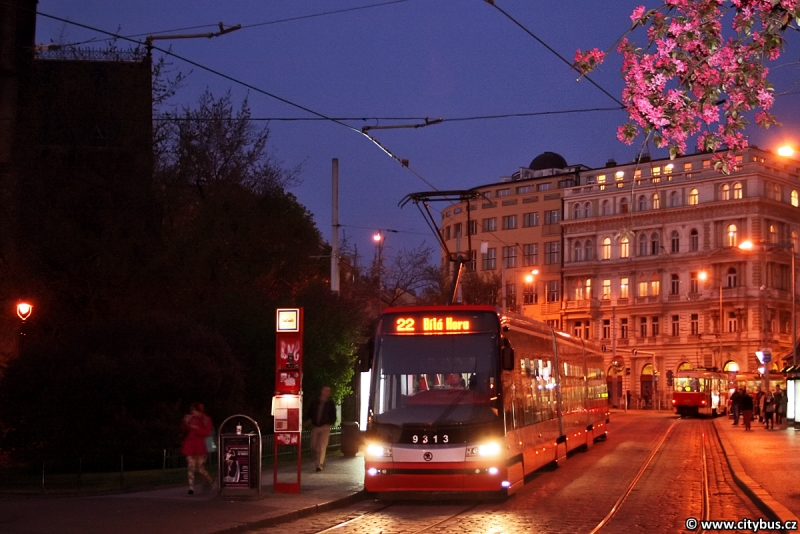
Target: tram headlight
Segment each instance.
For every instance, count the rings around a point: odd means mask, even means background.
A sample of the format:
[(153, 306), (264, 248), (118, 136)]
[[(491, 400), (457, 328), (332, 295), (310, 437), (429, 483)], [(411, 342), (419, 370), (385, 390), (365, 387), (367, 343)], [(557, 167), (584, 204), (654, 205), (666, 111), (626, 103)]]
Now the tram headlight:
[(501, 449), (499, 444), (495, 442), (489, 442), (481, 444), (469, 446), (467, 449), (467, 457), (474, 456), (487, 457), (496, 456), (500, 453)]
[(366, 447), (366, 452), (368, 456), (379, 458), (386, 458), (392, 456), (392, 451), (391, 447), (372, 443)]

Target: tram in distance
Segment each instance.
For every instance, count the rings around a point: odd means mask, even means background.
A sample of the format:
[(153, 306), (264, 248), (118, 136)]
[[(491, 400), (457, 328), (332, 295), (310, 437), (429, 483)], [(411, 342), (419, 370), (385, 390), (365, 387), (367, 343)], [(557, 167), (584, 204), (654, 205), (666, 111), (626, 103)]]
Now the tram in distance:
[(416, 492), (438, 492), (510, 494), (522, 487), (527, 476), (546, 465), (554, 465), (570, 451), (587, 447), (606, 436), (609, 412), (602, 354), (595, 345), (553, 330), (550, 326), (488, 306), (439, 306), (388, 308), (381, 314), (371, 352), (371, 379), (365, 462), (365, 491), (378, 493), (412, 495)]
[(698, 368), (693, 370), (681, 370), (677, 372), (673, 380), (673, 391), (672, 402), (677, 414), (682, 417), (703, 415), (714, 416), (726, 414), (729, 391), (728, 373)]

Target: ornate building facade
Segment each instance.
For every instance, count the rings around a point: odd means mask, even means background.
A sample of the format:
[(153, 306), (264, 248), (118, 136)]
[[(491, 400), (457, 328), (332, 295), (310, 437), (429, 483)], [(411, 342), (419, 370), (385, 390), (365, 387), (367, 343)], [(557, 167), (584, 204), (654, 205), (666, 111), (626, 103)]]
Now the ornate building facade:
[[(471, 203), (473, 262), (469, 267), (477, 272), (502, 272), (504, 307), (545, 322), (574, 336), (590, 339), (606, 346), (609, 377), (614, 374), (610, 364), (614, 358), (624, 365), (617, 392), (630, 391), (634, 398), (649, 397), (665, 402), (668, 379), (681, 368), (714, 367), (728, 371), (756, 372), (761, 365), (755, 352), (767, 348), (773, 352), (772, 372), (791, 362), (793, 307), (793, 254), (798, 253), (800, 162), (751, 147), (740, 155), (738, 168), (728, 176), (714, 170), (710, 154), (687, 155), (681, 158), (619, 165), (612, 161), (601, 170), (569, 165), (557, 154), (545, 153), (511, 177), (477, 188), (487, 200)], [(442, 213), (442, 232), (449, 245), (460, 238), (467, 204), (451, 206)], [(739, 246), (746, 240), (754, 245), (750, 251)]]

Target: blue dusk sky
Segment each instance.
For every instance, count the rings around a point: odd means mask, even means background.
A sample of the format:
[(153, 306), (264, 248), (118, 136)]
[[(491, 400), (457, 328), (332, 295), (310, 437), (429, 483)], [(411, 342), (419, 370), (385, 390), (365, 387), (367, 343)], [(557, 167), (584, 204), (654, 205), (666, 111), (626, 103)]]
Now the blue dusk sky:
[[(192, 105), (206, 88), (218, 96), (230, 91), (236, 103), (248, 97), (254, 118), (269, 119), (271, 153), (287, 168), (301, 167), (302, 184), (290, 190), (312, 213), (326, 241), (331, 237), (331, 160), (339, 158), (339, 216), (343, 234), (365, 257), (373, 254), (372, 234), (378, 229), (398, 231), (387, 234), (386, 255), (424, 244), (439, 248), (414, 204), (397, 205), (409, 192), (464, 189), (494, 182), (520, 169), (545, 150), (562, 154), (568, 163), (599, 167), (612, 158), (621, 163), (633, 160), (641, 145), (624, 145), (616, 139), (616, 129), (627, 117), (613, 98), (569, 68), (559, 55), (571, 63), (576, 49), (609, 48), (630, 27), (630, 13), (641, 2), (616, 0), (495, 0), (498, 9), (483, 0), (194, 0), (108, 2), (99, 0), (39, 0), (36, 42), (56, 42), (98, 47), (107, 45), (105, 34), (44, 16), (48, 15), (143, 41), (146, 34), (172, 35), (213, 32), (221, 21), (226, 27), (241, 24), (242, 29), (220, 37), (155, 41), (156, 45), (202, 66), (198, 67), (176, 57), (169, 58), (173, 68), (188, 75), (185, 85), (173, 99), (175, 106)], [(777, 97), (773, 110), (784, 126), (763, 131), (754, 126), (748, 131), (751, 143), (770, 149), (787, 140), (800, 142), (800, 98), (792, 85), (799, 79), (800, 33), (791, 31), (786, 52), (773, 71)], [(615, 52), (591, 79), (618, 100), (623, 86), (619, 56)], [(423, 124), (425, 117), (445, 121), (422, 128), (371, 129), (369, 133), (398, 158), (410, 161), (407, 169), (360, 133), (362, 127)], [(644, 4), (650, 9), (661, 4), (652, 0)], [(645, 43), (641, 31), (632, 40)], [(341, 124), (318, 117), (340, 118)]]

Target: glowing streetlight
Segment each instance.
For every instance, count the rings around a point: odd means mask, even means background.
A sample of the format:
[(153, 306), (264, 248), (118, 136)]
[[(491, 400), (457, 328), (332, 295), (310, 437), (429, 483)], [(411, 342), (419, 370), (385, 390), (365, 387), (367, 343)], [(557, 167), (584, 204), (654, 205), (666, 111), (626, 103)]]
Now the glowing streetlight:
[(24, 322), (29, 318), (32, 312), (32, 305), (28, 303), (22, 302), (17, 304), (16, 310), (18, 317)]
[(382, 282), (381, 278), (382, 264), (382, 246), (384, 237), (381, 231), (379, 231), (373, 235), (373, 241), (376, 245), (377, 257), (377, 265), (378, 287), (378, 313), (382, 312)]
[(535, 278), (539, 273), (538, 269), (533, 269), (530, 273), (525, 276), (525, 281), (529, 284), (533, 283), (533, 282)]
[(789, 157), (793, 156), (794, 152), (794, 150), (791, 146), (787, 145), (786, 145), (779, 147), (777, 151), (778, 155), (785, 157)]

